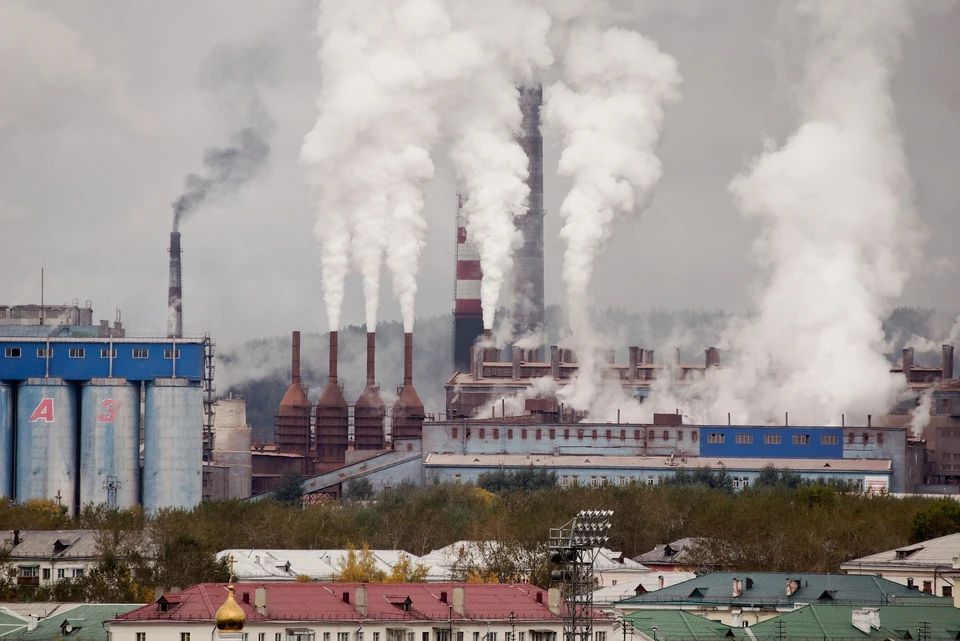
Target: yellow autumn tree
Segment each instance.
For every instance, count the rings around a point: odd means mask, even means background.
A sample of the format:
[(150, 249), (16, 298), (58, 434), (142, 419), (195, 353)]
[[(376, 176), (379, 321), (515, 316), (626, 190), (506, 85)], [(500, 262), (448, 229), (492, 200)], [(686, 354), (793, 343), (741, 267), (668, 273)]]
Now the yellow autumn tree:
[(426, 582), (427, 578), (428, 566), (419, 562), (412, 564), (409, 556), (401, 551), (397, 562), (393, 567), (391, 572), (385, 579), (385, 583), (399, 583)]
[(373, 554), (369, 549), (368, 543), (364, 542), (359, 553), (351, 543), (346, 546), (347, 556), (339, 562), (340, 572), (336, 580), (342, 582), (383, 582), (386, 577), (386, 573), (378, 568)]

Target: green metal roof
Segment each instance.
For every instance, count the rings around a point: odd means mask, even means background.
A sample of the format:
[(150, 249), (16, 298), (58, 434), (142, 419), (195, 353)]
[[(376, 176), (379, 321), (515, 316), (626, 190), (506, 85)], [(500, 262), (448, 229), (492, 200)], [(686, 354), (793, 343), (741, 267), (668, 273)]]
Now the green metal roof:
[[(638, 630), (652, 639), (656, 638), (662, 641), (679, 640), (686, 641), (738, 639), (749, 639), (742, 629), (733, 627), (680, 610), (645, 610), (623, 617), (628, 621)], [(614, 633), (613, 638), (618, 638)], [(655, 633), (653, 627), (657, 628)]]
[[(29, 631), (23, 630), (15, 636), (24, 641), (48, 641), (59, 637), (66, 641), (73, 639), (81, 639), (85, 641), (108, 641), (108, 634), (103, 623), (114, 619), (117, 615), (126, 613), (143, 605), (141, 604), (82, 604), (68, 610), (56, 613), (39, 621), (35, 629)], [(65, 621), (70, 623), (74, 629), (68, 634), (64, 634), (62, 627)]]
[[(901, 605), (904, 599), (934, 604), (940, 597), (929, 595), (888, 580), (871, 575), (745, 572), (716, 572), (621, 601), (618, 605), (707, 605), (743, 607), (756, 606), (777, 606), (784, 607), (809, 603), (871, 606)], [(743, 591), (739, 597), (733, 597), (733, 583), (735, 579), (742, 580)], [(788, 580), (797, 581), (800, 587), (791, 595), (787, 595), (786, 584)]]
[(0, 638), (7, 637), (15, 637), (20, 630), (25, 628), (27, 624), (26, 620), (17, 616), (4, 612), (0, 612)]
[[(880, 628), (871, 628), (869, 633), (865, 633), (852, 625), (853, 606), (810, 605), (751, 626), (749, 630), (760, 641), (766, 639), (829, 639), (833, 640), (856, 639), (924, 639), (933, 640), (960, 639), (960, 609), (952, 607), (924, 606), (888, 606), (878, 607)], [(926, 622), (924, 632), (920, 631)]]

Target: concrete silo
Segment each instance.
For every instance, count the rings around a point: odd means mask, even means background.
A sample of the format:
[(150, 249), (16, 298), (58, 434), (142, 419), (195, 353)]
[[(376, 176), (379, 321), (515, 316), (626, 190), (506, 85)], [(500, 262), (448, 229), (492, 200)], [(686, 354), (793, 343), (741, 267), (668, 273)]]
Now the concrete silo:
[(13, 398), (12, 389), (8, 384), (0, 383), (0, 497), (13, 497), (14, 426), (13, 419)]
[(81, 392), (80, 437), (80, 503), (106, 504), (110, 507), (123, 509), (135, 506), (139, 503), (140, 388), (121, 378), (95, 378), (83, 386)]
[(203, 394), (201, 386), (184, 379), (172, 378), (158, 378), (147, 384), (145, 400), (143, 492), (143, 506), (149, 513), (165, 507), (194, 508), (202, 499)]
[(252, 430), (246, 420), (246, 404), (243, 399), (230, 397), (218, 400), (215, 405), (213, 463), (228, 468), (225, 499), (246, 499), (252, 495), (252, 465), (251, 444)]
[(17, 500), (48, 499), (68, 508), (71, 514), (75, 513), (77, 505), (76, 487), (78, 450), (77, 401), (75, 387), (59, 378), (30, 378), (18, 387), (16, 456), (17, 462), (15, 489)]

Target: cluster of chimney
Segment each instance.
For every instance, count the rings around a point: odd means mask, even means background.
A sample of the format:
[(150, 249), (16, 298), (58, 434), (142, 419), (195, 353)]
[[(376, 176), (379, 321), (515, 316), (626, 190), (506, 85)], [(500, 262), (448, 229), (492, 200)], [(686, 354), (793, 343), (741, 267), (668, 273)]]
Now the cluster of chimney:
[(942, 345), (941, 365), (938, 377), (935, 369), (926, 368), (921, 370), (916, 368), (914, 360), (914, 348), (903, 348), (902, 353), (902, 364), (901, 368), (908, 384), (913, 382), (920, 383), (932, 382), (938, 378), (944, 381), (954, 379), (954, 345)]
[[(368, 331), (366, 351), (367, 358), (366, 383), (354, 406), (352, 448), (349, 436), (350, 412), (338, 375), (338, 332), (333, 330), (330, 334), (328, 383), (316, 405), (312, 407), (301, 382), (300, 371), (300, 332), (292, 332), (292, 382), (280, 405), (276, 423), (278, 449), (283, 452), (293, 452), (313, 461), (307, 471), (320, 473), (345, 465), (347, 450), (382, 450), (386, 448), (385, 427), (386, 407), (375, 379), (375, 358), (376, 334)], [(424, 407), (413, 385), (413, 334), (407, 332), (404, 336), (404, 378), (397, 390), (397, 399), (392, 408), (392, 441), (421, 438), (424, 418)], [(313, 412), (316, 439), (313, 444), (310, 439), (310, 425), (311, 411)]]

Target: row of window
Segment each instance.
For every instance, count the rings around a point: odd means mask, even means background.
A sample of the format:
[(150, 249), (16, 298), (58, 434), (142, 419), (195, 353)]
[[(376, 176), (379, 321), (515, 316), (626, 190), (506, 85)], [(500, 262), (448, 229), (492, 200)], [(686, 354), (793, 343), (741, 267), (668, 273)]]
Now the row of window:
[[(278, 632), (273, 635), (274, 641), (315, 641), (316, 635), (315, 631), (304, 629), (288, 630), (284, 640), (284, 633)], [(415, 633), (403, 630), (388, 630), (388, 641), (416, 641)], [(531, 631), (531, 641), (556, 641), (556, 634), (548, 631)], [(473, 641), (498, 641), (498, 632), (489, 632), (481, 636), (481, 632), (473, 632)], [(522, 630), (515, 639), (514, 633), (504, 632), (504, 641), (526, 641), (526, 634)], [(435, 630), (435, 641), (451, 641), (449, 630)], [(337, 641), (350, 641), (350, 632), (337, 632)], [(606, 632), (595, 632), (594, 637), (595, 641), (606, 641)], [(364, 632), (362, 630), (354, 632), (354, 641), (364, 641)], [(180, 641), (191, 641), (191, 632), (180, 632)], [(146, 641), (146, 632), (136, 632), (136, 641)], [(456, 631), (456, 641), (464, 641), (464, 631)], [(332, 633), (324, 632), (322, 637), (324, 641), (332, 641)], [(429, 632), (422, 632), (421, 641), (431, 641)], [(258, 636), (258, 641), (267, 641), (267, 633), (261, 632)], [(372, 641), (380, 641), (380, 632), (372, 632)], [(243, 639), (247, 639), (246, 633)]]
[[(633, 430), (633, 440), (640, 440), (644, 437), (648, 440), (656, 440), (657, 436), (656, 431), (651, 429), (645, 433), (644, 430)], [(599, 430), (576, 429), (576, 438), (583, 440), (590, 431), (589, 437), (596, 440), (599, 436)], [(520, 430), (520, 439), (527, 439), (530, 431), (534, 432), (534, 440), (542, 440), (544, 429), (529, 430), (524, 428)], [(478, 439), (485, 439), (487, 435), (487, 428), (478, 428)], [(499, 440), (501, 430), (498, 428), (492, 428), (492, 439)], [(676, 430), (676, 441), (684, 441), (684, 430)], [(459, 431), (458, 427), (451, 427), (451, 437), (455, 439), (459, 437)], [(557, 429), (547, 429), (549, 439), (555, 439), (557, 435)], [(608, 441), (614, 438), (614, 430), (608, 429), (605, 432), (605, 437)], [(623, 441), (627, 439), (627, 430), (620, 429), (619, 434), (619, 440)], [(562, 438), (567, 439), (571, 438), (571, 429), (567, 428), (563, 430)], [(514, 438), (514, 429), (508, 428), (505, 435), (508, 440)], [(670, 430), (662, 430), (662, 440), (670, 440)], [(691, 441), (696, 442), (698, 438), (698, 432), (694, 430), (690, 435)], [(471, 429), (468, 428), (465, 433), (466, 437), (470, 438), (472, 434)]]
[[(84, 572), (83, 568), (57, 568), (57, 579), (76, 578), (80, 578), (84, 576)], [(18, 576), (24, 578), (37, 578), (41, 576), (41, 571), (39, 566), (19, 566)], [(51, 580), (51, 568), (42, 568), (42, 580), (46, 581)]]
[[(806, 433), (792, 435), (792, 445), (809, 445), (811, 441), (811, 435)], [(820, 445), (839, 445), (839, 436), (835, 434), (820, 434)], [(753, 444), (754, 435), (750, 433), (735, 433), (735, 444)], [(707, 444), (725, 444), (725, 433), (707, 433)], [(782, 445), (782, 434), (764, 434), (764, 445)], [(867, 432), (862, 434), (862, 441), (866, 444), (870, 442), (870, 436)], [(854, 443), (856, 434), (848, 433), (847, 438), (847, 443)], [(883, 443), (883, 434), (877, 434), (877, 443)]]
[[(85, 358), (85, 348), (68, 348), (68, 357), (72, 359), (80, 359)], [(5, 348), (4, 355), (7, 358), (19, 358), (23, 355), (21, 348)], [(145, 359), (149, 357), (149, 349), (132, 349), (132, 358), (137, 359)], [(53, 348), (38, 348), (36, 352), (38, 358), (53, 358)], [(180, 359), (180, 349), (164, 349), (164, 359)], [(117, 350), (104, 348), (100, 350), (101, 354), (101, 358), (117, 358)]]

